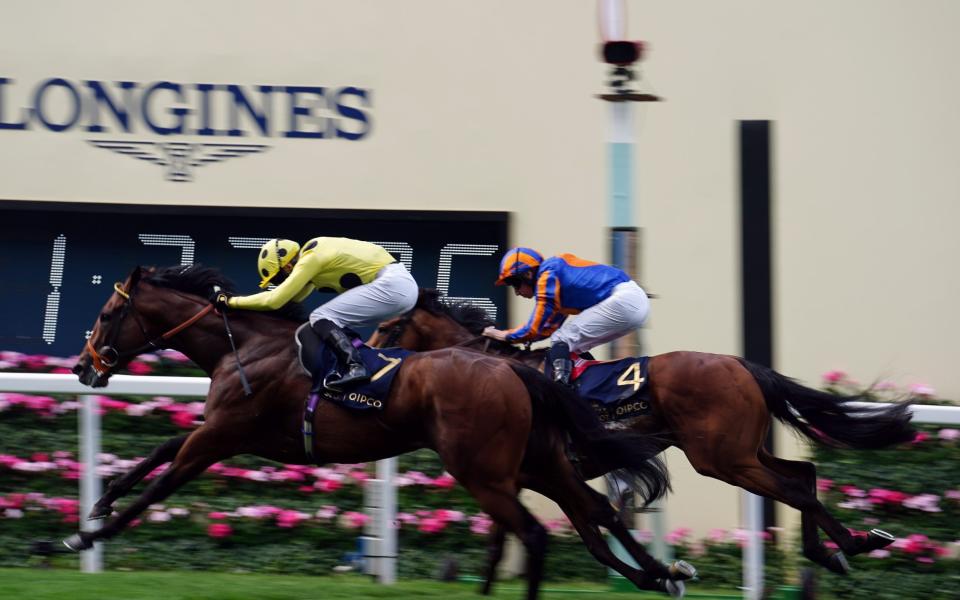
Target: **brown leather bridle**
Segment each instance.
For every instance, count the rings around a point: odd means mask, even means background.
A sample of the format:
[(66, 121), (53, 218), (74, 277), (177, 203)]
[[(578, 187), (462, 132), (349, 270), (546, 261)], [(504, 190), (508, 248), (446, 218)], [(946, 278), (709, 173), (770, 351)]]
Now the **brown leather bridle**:
[[(114, 367), (123, 360), (140, 354), (151, 349), (155, 350), (165, 348), (164, 342), (195, 323), (214, 310), (214, 304), (208, 304), (196, 314), (180, 324), (159, 336), (151, 339), (144, 326), (134, 305), (133, 290), (124, 290), (122, 283), (118, 282), (114, 284), (114, 290), (124, 301), (117, 323), (111, 332), (107, 344), (102, 347), (98, 353), (88, 338), (86, 342), (86, 348), (92, 359), (92, 366), (98, 376), (104, 376)], [(132, 314), (138, 325), (146, 342), (134, 350), (126, 352), (122, 352), (116, 349), (115, 344), (120, 332), (119, 325), (128, 314)]]

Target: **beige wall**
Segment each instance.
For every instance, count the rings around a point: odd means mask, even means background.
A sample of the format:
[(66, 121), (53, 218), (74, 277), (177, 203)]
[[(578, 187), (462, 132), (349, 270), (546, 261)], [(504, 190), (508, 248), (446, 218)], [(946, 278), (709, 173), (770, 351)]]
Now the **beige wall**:
[[(649, 353), (688, 349), (738, 354), (740, 339), (736, 119), (773, 119), (775, 123), (775, 352), (777, 369), (813, 385), (829, 369), (843, 369), (864, 383), (889, 377), (901, 383), (927, 382), (949, 397), (960, 398), (960, 382), (952, 365), (960, 323), (955, 306), (960, 280), (953, 263), (960, 249), (954, 226), (960, 213), (958, 74), (960, 4), (949, 1), (629, 1), (631, 34), (651, 44), (644, 79), (666, 102), (638, 107), (635, 211), (645, 232), (643, 284), (658, 294), (645, 338)], [(546, 252), (571, 251), (594, 259), (606, 256), (606, 106), (591, 96), (601, 90), (605, 69), (595, 60), (595, 5), (587, 0), (277, 2), (172, 0), (161, 5), (123, 2), (6, 2), (0, 33), (1, 75), (16, 80), (3, 96), (8, 119), (37, 81), (47, 78), (293, 85), (357, 86), (372, 89), (373, 134), (363, 141), (267, 139), (271, 151), (209, 167), (188, 184), (163, 181), (156, 166), (90, 147), (85, 132), (0, 131), (0, 199), (359, 208), (513, 210), (512, 238)], [(669, 454), (676, 490), (668, 507), (670, 526), (729, 527), (737, 524), (736, 490), (693, 474), (680, 454)], [(129, 138), (157, 138), (142, 131)], [(514, 315), (529, 308), (517, 301)]]

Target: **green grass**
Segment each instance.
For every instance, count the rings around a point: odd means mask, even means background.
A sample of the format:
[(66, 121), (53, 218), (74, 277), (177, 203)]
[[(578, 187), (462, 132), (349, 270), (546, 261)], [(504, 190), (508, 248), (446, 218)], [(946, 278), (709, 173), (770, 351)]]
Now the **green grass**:
[[(98, 574), (86, 574), (71, 570), (37, 568), (33, 569), (0, 569), (0, 599), (28, 600), (302, 600), (311, 599), (336, 600), (360, 600), (370, 598), (382, 598), (392, 600), (480, 600), (479, 584), (472, 582), (445, 583), (425, 580), (402, 581), (392, 586), (378, 585), (365, 576), (349, 574), (318, 577), (173, 571), (169, 572), (106, 572)], [(630, 592), (618, 593), (611, 592), (609, 586), (582, 583), (545, 584), (541, 597), (547, 599), (635, 600), (666, 599), (665, 595)], [(499, 584), (494, 591), (494, 598), (519, 599), (525, 596), (525, 586), (523, 581), (508, 581)], [(694, 583), (688, 589), (688, 597), (705, 597)]]

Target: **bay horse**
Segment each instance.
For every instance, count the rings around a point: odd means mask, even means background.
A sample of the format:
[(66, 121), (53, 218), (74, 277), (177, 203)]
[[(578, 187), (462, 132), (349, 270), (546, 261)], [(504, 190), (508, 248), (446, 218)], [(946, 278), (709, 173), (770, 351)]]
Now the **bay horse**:
[[(158, 269), (137, 267), (106, 301), (73, 370), (85, 386), (101, 387), (136, 355), (163, 347), (180, 350), (212, 378), (202, 424), (192, 432), (164, 442), (130, 472), (113, 481), (91, 511), (90, 518), (106, 518), (113, 514), (113, 503), (161, 463), (172, 464), (129, 505), (110, 518), (100, 530), (74, 534), (63, 542), (74, 551), (89, 549), (95, 541), (114, 538), (151, 504), (160, 502), (215, 463), (239, 454), (251, 454), (288, 464), (369, 462), (426, 447), (438, 452), (444, 466), (498, 524), (516, 535), (527, 549), (528, 599), (536, 598), (542, 577), (547, 538), (546, 530), (517, 499), (519, 478), (524, 477), (539, 491), (558, 502), (597, 559), (619, 572), (640, 588), (681, 595), (689, 570), (663, 564), (649, 556), (617, 519), (605, 498), (581, 481), (567, 458), (565, 447), (569, 436), (578, 452), (606, 468), (626, 468), (653, 483), (652, 494), (661, 494), (668, 484), (663, 464), (650, 459), (658, 450), (641, 435), (608, 434), (599, 422), (577, 414), (568, 392), (533, 369), (458, 347), (409, 355), (401, 362), (382, 411), (370, 416), (321, 401), (313, 417), (312, 460), (305, 447), (301, 428), (311, 380), (299, 365), (295, 352), (294, 331), (307, 317), (303, 311), (289, 309), (280, 313), (230, 311), (229, 324), (209, 301), (215, 287), (232, 294), (236, 287), (215, 269), (193, 266)], [(598, 528), (607, 526), (644, 570), (632, 568), (613, 555)]]
[[(772, 455), (764, 447), (771, 415), (816, 443), (858, 449), (878, 449), (913, 440), (915, 435), (910, 423), (909, 401), (866, 408), (852, 404), (863, 397), (838, 395), (807, 388), (773, 370), (733, 356), (689, 351), (678, 351), (649, 357), (650, 414), (617, 422), (614, 426), (654, 436), (662, 450), (674, 446), (683, 451), (697, 472), (791, 506), (801, 512), (803, 556), (835, 573), (846, 574), (850, 568), (846, 557), (881, 549), (896, 540), (891, 534), (875, 528), (866, 534), (854, 534), (827, 511), (817, 498), (815, 465), (811, 462), (787, 460)], [(422, 290), (416, 306), (406, 314), (380, 324), (368, 343), (378, 347), (397, 346), (421, 352), (448, 347), (466, 347), (512, 359), (541, 369), (546, 351), (524, 349), (480, 335), (485, 327), (494, 324), (483, 309), (464, 304), (446, 305), (435, 290)], [(839, 547), (831, 553), (819, 538), (818, 527)], [(503, 530), (496, 530), (491, 555), (494, 561), (500, 557), (495, 545), (502, 544)], [(493, 578), (492, 566), (486, 575)]]

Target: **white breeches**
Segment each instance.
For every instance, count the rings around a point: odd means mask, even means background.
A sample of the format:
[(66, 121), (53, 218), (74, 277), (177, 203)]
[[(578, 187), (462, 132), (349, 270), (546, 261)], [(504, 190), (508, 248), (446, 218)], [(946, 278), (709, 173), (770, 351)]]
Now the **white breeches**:
[(418, 285), (412, 276), (401, 263), (393, 263), (383, 267), (372, 282), (349, 289), (314, 310), (309, 317), (311, 325), (321, 319), (328, 319), (340, 327), (348, 326), (356, 327), (374, 324), (394, 317), (413, 309), (418, 297)]
[(560, 328), (550, 336), (551, 343), (566, 342), (572, 352), (585, 352), (595, 347), (618, 338), (641, 327), (649, 313), (649, 298), (636, 282), (628, 281), (617, 285), (610, 296), (597, 304), (584, 310), (580, 314), (566, 320)]

